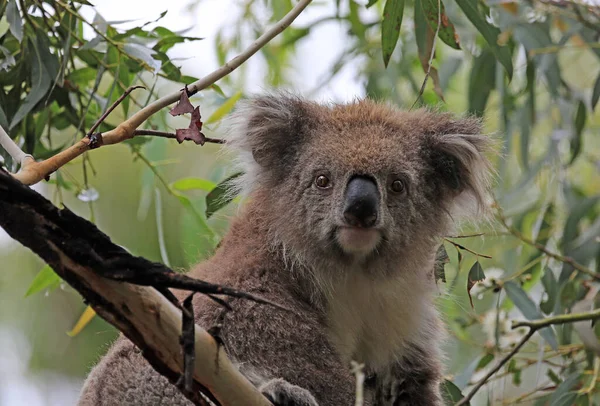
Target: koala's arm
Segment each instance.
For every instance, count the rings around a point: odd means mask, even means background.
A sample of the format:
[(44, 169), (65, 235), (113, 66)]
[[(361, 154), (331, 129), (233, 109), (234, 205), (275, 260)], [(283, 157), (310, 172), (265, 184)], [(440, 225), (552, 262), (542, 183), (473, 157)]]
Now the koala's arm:
[(329, 344), (324, 328), (312, 312), (303, 312), (297, 304), (289, 300), (283, 303), (281, 299), (270, 297), (268, 292), (246, 290), (283, 304), (293, 311), (287, 312), (275, 308), (237, 299), (232, 302), (233, 311), (228, 313), (224, 320), (221, 335), (230, 358), (237, 363), (241, 372), (268, 398), (277, 406), (333, 406), (354, 404), (354, 380), (349, 367), (345, 367)]
[(140, 350), (128, 339), (121, 337), (117, 341), (96, 367), (91, 371), (83, 387), (78, 404), (82, 406), (101, 406), (124, 405), (130, 406), (139, 405), (162, 405), (187, 406), (192, 405), (166, 378), (156, 372), (143, 357)]
[[(290, 301), (284, 303), (294, 311), (288, 312), (244, 300), (236, 299), (231, 302), (233, 311), (227, 313), (220, 334), (229, 357), (236, 363), (243, 374), (277, 406), (334, 406), (354, 403), (354, 380), (348, 368), (344, 367), (328, 343), (323, 326), (311, 312), (303, 312)], [(128, 339), (120, 338), (98, 365), (91, 372), (84, 386), (79, 402), (80, 406), (139, 405), (192, 405), (167, 379), (156, 372), (142, 356), (139, 350)], [(197, 323), (206, 329), (215, 325), (221, 308), (204, 296), (197, 296), (194, 300)], [(246, 290), (281, 303), (283, 299), (271, 297), (266, 292)]]
[(413, 345), (402, 359), (389, 367), (386, 371), (377, 374), (374, 401), (375, 406), (419, 406), (423, 405), (436, 406), (442, 406), (443, 404), (439, 386), (442, 379), (442, 368), (438, 357), (431, 355), (426, 347)]

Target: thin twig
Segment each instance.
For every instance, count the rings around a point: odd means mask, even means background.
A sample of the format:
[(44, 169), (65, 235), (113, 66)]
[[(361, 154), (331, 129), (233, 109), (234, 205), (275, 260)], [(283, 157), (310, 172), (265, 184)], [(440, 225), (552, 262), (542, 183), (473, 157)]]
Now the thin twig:
[(534, 334), (537, 331), (551, 325), (571, 323), (575, 322), (600, 319), (600, 308), (593, 311), (584, 313), (577, 313), (554, 316), (537, 320), (517, 321), (513, 321), (511, 328), (514, 329), (521, 327), (528, 327), (529, 330), (519, 343), (506, 355), (501, 360), (497, 365), (493, 368), (481, 379), (477, 383), (470, 392), (454, 406), (461, 406), (467, 404), (473, 397), (481, 387), (509, 361)]
[(444, 238), (444, 240), (453, 245), (457, 248), (465, 251), (469, 252), (475, 256), (484, 258), (491, 259), (492, 257), (488, 255), (479, 253), (472, 250), (447, 238)]
[(547, 249), (545, 246), (526, 237), (518, 230), (513, 227), (508, 225), (506, 218), (500, 212), (497, 217), (505, 228), (514, 236), (523, 242), (534, 247), (549, 257), (568, 264), (580, 272), (588, 275), (594, 279), (600, 282), (600, 275), (569, 257), (558, 254)]
[(145, 86), (136, 85), (138, 86), (130, 86), (102, 115), (94, 124), (87, 133), (88, 136), (90, 136), (117, 106), (135, 89), (145, 89)]
[[(135, 130), (133, 134), (135, 136), (144, 136), (144, 135), (161, 137), (173, 139), (176, 139), (176, 134), (174, 133), (160, 131), (150, 130)], [(204, 141), (210, 143), (220, 144), (224, 144), (227, 142), (223, 139), (205, 137)]]
[[(241, 53), (210, 74), (187, 86), (188, 94), (191, 95), (210, 86), (223, 77), (231, 73), (290, 25), (306, 7), (310, 4), (313, 0), (302, 0), (277, 23), (257, 39), (246, 49)], [(42, 180), (67, 163), (90, 149), (91, 139), (86, 137), (71, 147), (44, 161), (27, 163), (20, 172), (14, 175), (16, 179), (27, 185), (32, 185)], [(147, 120), (151, 116), (165, 107), (179, 100), (181, 92), (177, 91), (161, 98), (148, 105), (123, 122), (114, 129), (102, 134), (102, 145), (109, 145), (116, 144), (133, 137), (135, 129)]]
[(535, 329), (530, 329), (529, 331), (515, 347), (493, 368), (482, 378), (468, 394), (455, 404), (455, 406), (462, 406), (469, 403), (470, 401), (480, 388), (487, 383), (487, 381), (507, 363), (535, 333)]

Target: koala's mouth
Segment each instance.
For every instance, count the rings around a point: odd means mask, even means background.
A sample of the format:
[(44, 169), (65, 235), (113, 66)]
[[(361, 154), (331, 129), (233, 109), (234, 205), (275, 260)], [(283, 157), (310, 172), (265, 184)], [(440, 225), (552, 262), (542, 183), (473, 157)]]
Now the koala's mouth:
[(382, 232), (374, 228), (366, 228), (343, 226), (336, 229), (335, 236), (336, 242), (345, 253), (354, 255), (365, 256), (373, 252), (381, 241), (382, 239)]

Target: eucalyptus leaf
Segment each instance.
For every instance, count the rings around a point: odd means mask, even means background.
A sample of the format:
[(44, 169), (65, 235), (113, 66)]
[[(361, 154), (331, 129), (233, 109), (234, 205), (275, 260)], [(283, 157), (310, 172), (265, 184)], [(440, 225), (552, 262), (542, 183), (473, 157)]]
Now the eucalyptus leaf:
[[(513, 281), (509, 281), (504, 284), (504, 289), (507, 295), (510, 299), (528, 320), (535, 320), (540, 319), (543, 317), (541, 313), (538, 309), (535, 304), (523, 289)], [(554, 331), (551, 327), (546, 327), (538, 331), (542, 336), (555, 351), (558, 347), (558, 343)]]
[(21, 43), (23, 39), (23, 24), (21, 15), (20, 15), (16, 0), (8, 0), (6, 8), (6, 16), (11, 34)]
[(61, 279), (54, 271), (49, 265), (45, 265), (38, 273), (30, 285), (26, 293), (25, 292), (25, 297), (31, 296), (31, 295), (47, 289), (52, 290), (58, 287), (61, 281)]
[(491, 50), (497, 59), (504, 67), (510, 80), (513, 74), (512, 57), (508, 47), (498, 45), (498, 37), (500, 33), (499, 29), (489, 23), (486, 16), (481, 13), (478, 7), (478, 0), (456, 0), (456, 2), (465, 14), (466, 16), (482, 35), (488, 44)]
[(228, 204), (234, 199), (235, 195), (233, 192), (231, 180), (232, 182), (234, 180), (243, 174), (241, 173), (235, 173), (220, 183), (212, 190), (209, 193), (206, 197), (206, 217), (209, 218), (217, 211)]
[(33, 110), (37, 103), (43, 99), (50, 88), (52, 79), (46, 68), (44, 61), (44, 57), (43, 53), (33, 41), (29, 41), (30, 58), (31, 68), (31, 89), (29, 93), (14, 115), (8, 129), (13, 128), (23, 120), (23, 118)]
[(212, 115), (206, 120), (205, 124), (211, 124), (219, 121), (226, 115), (231, 112), (242, 95), (242, 91), (239, 91), (233, 95), (214, 111)]
[[(438, 36), (446, 44), (455, 49), (460, 49), (458, 38), (458, 35), (455, 30), (454, 26), (447, 15), (442, 0), (421, 0), (421, 4), (423, 9), (423, 12), (429, 25), (434, 32), (438, 30)], [(440, 25), (439, 30), (438, 29), (438, 21), (440, 21)]]
[(405, 0), (387, 0), (384, 8), (382, 26), (381, 40), (384, 65), (387, 67), (392, 54), (398, 41), (404, 12)]
[[(440, 385), (442, 395), (445, 405), (450, 406), (454, 405), (464, 397), (460, 390), (451, 380), (445, 379)], [(465, 403), (466, 406), (470, 405), (470, 403)]]

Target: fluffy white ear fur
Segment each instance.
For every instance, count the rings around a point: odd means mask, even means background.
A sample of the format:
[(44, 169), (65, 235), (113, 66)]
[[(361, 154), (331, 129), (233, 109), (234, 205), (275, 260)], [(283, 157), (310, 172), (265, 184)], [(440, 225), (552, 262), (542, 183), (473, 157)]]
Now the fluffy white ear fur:
[(453, 197), (452, 202), (448, 207), (451, 216), (456, 220), (478, 217), (487, 218), (490, 212), (491, 198), (490, 192), (491, 182), (495, 172), (486, 154), (491, 153), (494, 149), (495, 140), (491, 136), (476, 134), (444, 134), (436, 137), (434, 148), (440, 153), (452, 159), (456, 173), (458, 185), (458, 193)]
[(289, 93), (278, 93), (240, 101), (236, 107), (236, 111), (228, 118), (226, 130), (227, 149), (234, 153), (234, 163), (237, 169), (245, 173), (232, 181), (233, 191), (245, 196), (255, 189), (258, 183), (267, 178), (266, 168), (271, 169), (275, 168), (293, 153), (295, 144), (299, 143), (303, 134), (302, 127), (310, 115), (314, 104), (303, 100), (299, 97)]

